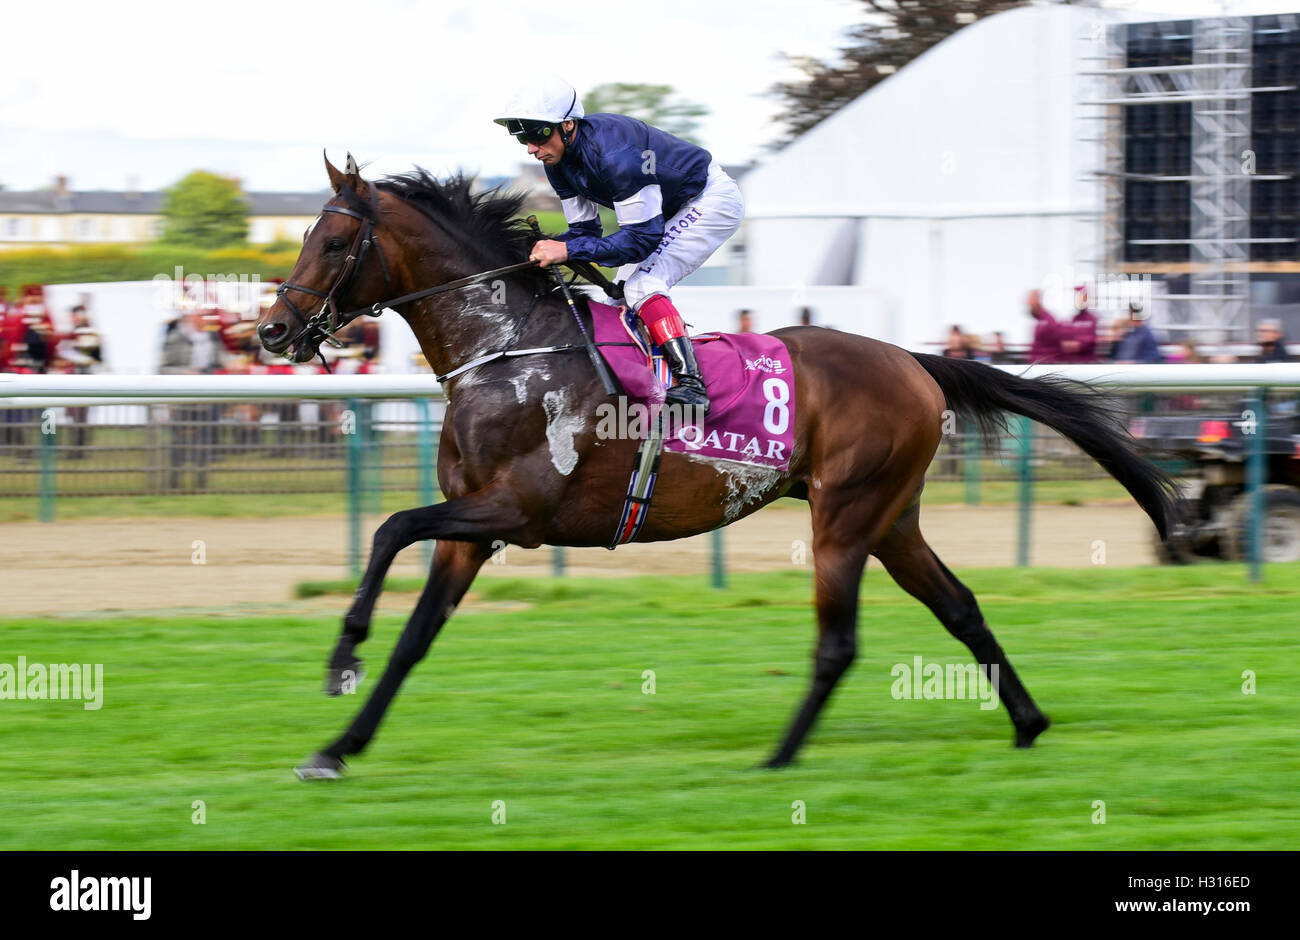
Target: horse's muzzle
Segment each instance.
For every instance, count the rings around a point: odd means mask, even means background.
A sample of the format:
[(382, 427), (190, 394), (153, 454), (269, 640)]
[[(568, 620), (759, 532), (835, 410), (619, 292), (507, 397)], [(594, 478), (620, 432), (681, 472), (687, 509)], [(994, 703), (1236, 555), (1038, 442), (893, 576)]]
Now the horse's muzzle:
[(282, 322), (271, 321), (260, 324), (257, 328), (259, 338), (264, 348), (273, 354), (279, 354), (285, 351), (290, 343), (292, 331), (288, 325)]

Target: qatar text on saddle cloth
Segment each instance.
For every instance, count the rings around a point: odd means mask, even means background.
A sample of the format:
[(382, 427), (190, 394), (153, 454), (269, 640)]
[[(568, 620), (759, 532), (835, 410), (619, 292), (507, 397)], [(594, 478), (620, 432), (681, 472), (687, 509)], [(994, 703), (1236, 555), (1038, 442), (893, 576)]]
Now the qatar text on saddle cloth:
[[(764, 334), (709, 333), (693, 337), (694, 350), (711, 400), (711, 409), (701, 425), (671, 428), (664, 445), (667, 450), (783, 470), (789, 469), (796, 405), (792, 366), (788, 350), (780, 340)], [(653, 364), (638, 345), (600, 346), (600, 351), (617, 376), (631, 402), (653, 407), (664, 402), (665, 383), (656, 367), (663, 363), (656, 346)], [(591, 306), (596, 343), (627, 343), (630, 334), (620, 309), (592, 301)]]

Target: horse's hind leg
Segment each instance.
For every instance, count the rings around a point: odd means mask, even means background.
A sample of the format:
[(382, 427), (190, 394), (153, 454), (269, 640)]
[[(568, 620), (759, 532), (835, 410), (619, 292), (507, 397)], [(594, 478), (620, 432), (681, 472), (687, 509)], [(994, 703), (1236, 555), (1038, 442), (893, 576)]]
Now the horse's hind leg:
[(815, 599), (818, 622), (818, 636), (812, 685), (776, 754), (766, 764), (769, 768), (783, 767), (792, 761), (838, 681), (855, 658), (858, 603), (861, 578), (871, 548), (888, 527), (888, 523), (908, 498), (914, 487), (886, 487), (865, 493), (858, 489), (825, 487), (814, 492), (811, 502), (814, 538)]
[[(988, 675), (1007, 710), (1015, 729), (1016, 747), (1029, 747), (1049, 723), (1048, 718), (1038, 709), (988, 627), (973, 594), (943, 564), (925, 541), (919, 529), (919, 504), (911, 507), (898, 519), (873, 552), (900, 586), (928, 607), (952, 635), (968, 647), (982, 670)], [(991, 665), (997, 667), (995, 681), (990, 669)]]

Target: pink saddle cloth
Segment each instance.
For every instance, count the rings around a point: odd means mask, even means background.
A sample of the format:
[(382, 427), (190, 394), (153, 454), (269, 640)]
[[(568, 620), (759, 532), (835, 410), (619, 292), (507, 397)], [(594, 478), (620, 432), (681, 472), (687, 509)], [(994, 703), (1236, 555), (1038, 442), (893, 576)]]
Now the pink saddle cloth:
[[(707, 333), (693, 337), (694, 350), (711, 402), (709, 413), (700, 426), (672, 427), (664, 445), (667, 450), (785, 470), (789, 469), (796, 405), (792, 364), (787, 348), (779, 339), (763, 334)], [(622, 309), (591, 301), (595, 342), (627, 345), (601, 345), (600, 352), (623, 386), (631, 403), (650, 407), (663, 403), (670, 377), (657, 345), (647, 351), (630, 323), (636, 317)]]

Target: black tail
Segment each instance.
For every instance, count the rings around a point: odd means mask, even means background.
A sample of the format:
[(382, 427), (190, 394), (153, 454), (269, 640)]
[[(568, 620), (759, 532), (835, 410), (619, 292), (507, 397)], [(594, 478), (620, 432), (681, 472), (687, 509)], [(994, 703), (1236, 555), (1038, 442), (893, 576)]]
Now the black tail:
[(1119, 412), (1107, 394), (1087, 384), (1053, 376), (1027, 380), (975, 361), (948, 358), (930, 354), (912, 353), (941, 388), (951, 409), (975, 420), (986, 439), (1005, 429), (1008, 411), (1048, 425), (1070, 439), (1121, 483), (1153, 521), (1164, 540), (1174, 515), (1173, 502), (1176, 486), (1169, 476), (1139, 454)]

